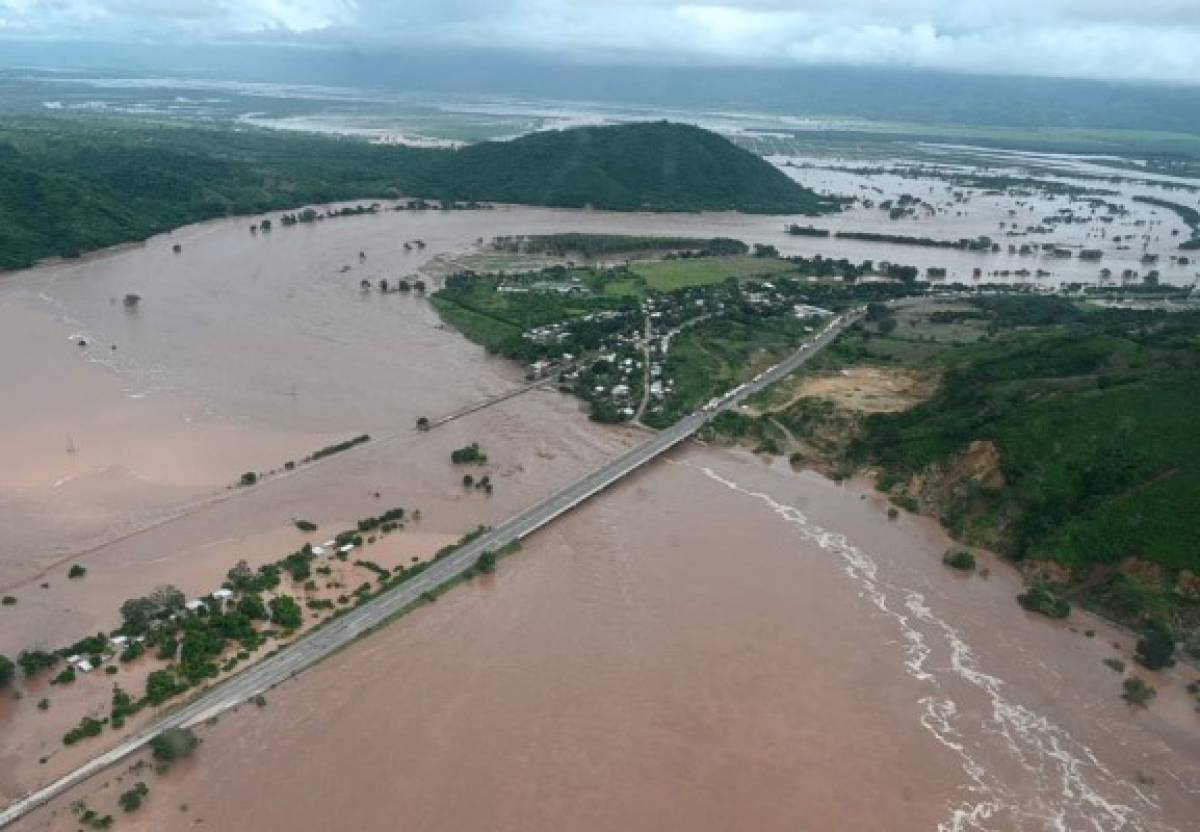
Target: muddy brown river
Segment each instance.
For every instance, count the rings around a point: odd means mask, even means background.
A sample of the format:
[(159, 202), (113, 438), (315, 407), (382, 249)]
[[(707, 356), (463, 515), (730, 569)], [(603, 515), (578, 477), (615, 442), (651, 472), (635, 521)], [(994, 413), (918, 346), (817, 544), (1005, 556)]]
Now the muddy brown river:
[[(1148, 711), (1129, 711), (1104, 657), (1130, 657), (1131, 639), (1081, 615), (1064, 627), (1024, 615), (1013, 601), (1019, 585), (1003, 563), (986, 579), (954, 576), (939, 563), (948, 540), (922, 520), (891, 522), (875, 497), (737, 453), (690, 447), (541, 532), (494, 576), (460, 589), (270, 693), (266, 709), (246, 708), (206, 728), (199, 758), (151, 781), (151, 799), (121, 829), (314, 829), (606, 829), (1193, 830), (1200, 785), (1200, 731), (1177, 671)], [(423, 510), (403, 545), (431, 551), (471, 528), (503, 519), (637, 440), (636, 432), (590, 424), (574, 400), (546, 391), (526, 394), (422, 436), (412, 429), (417, 416), (436, 416), (517, 386), (520, 374), (442, 326), (424, 298), (360, 291), (359, 280), (413, 274), (435, 256), (466, 251), (491, 235), (575, 231), (735, 236), (801, 254), (821, 244), (783, 235), (781, 218), (731, 215), (626, 215), (503, 207), (479, 212), (384, 213), (250, 235), (246, 218), (205, 223), (126, 249), (0, 277), (0, 449), (10, 463), (0, 470), (0, 587), (20, 600), (0, 612), (0, 653), (57, 645), (116, 624), (120, 601), (170, 582), (192, 595), (212, 590), (239, 557), (260, 564), (301, 545), (294, 518), (334, 528), (395, 505)], [(42, 687), (0, 704), (0, 792), (8, 800), (68, 770), (101, 746), (62, 747), (61, 736), (87, 700), (106, 708), (110, 681), (97, 673), (54, 695), (62, 710), (38, 711)], [(16, 828), (77, 828), (65, 805), (79, 796), (108, 811), (133, 777), (120, 768), (36, 813)], [(265, 471), (363, 431), (374, 439), (362, 448), (242, 490), (229, 488), (244, 470)], [(485, 444), (497, 492), (490, 498), (463, 490), (446, 455), (470, 440)], [(918, 263), (927, 254), (866, 246), (857, 257)], [(87, 565), (85, 581), (66, 580), (67, 563)], [(405, 253), (404, 241), (426, 240), (424, 252)]]
[[(1169, 692), (1147, 712), (1131, 712), (1119, 698), (1119, 677), (1100, 662), (1107, 655), (1129, 655), (1129, 640), (1078, 614), (1071, 624), (1096, 628), (1096, 637), (1023, 614), (1012, 600), (1019, 586), (1005, 566), (994, 564), (991, 578), (964, 578), (939, 564), (947, 539), (921, 520), (889, 521), (878, 498), (741, 454), (692, 448), (659, 463), (539, 533), (491, 576), (454, 592), (268, 694), (266, 708), (247, 705), (201, 731), (204, 741), (196, 759), (153, 781), (147, 807), (120, 823), (129, 829), (392, 829), (449, 830), (852, 829), (875, 830), (1194, 830), (1200, 742), (1189, 705)], [(142, 774), (107, 774), (75, 795), (102, 809)], [(64, 798), (17, 829), (72, 829)]]

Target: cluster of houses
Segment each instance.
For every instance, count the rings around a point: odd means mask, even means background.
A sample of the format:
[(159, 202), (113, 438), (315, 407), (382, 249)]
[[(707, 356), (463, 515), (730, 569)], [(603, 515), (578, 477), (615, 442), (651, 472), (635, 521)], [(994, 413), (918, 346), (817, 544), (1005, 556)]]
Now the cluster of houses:
[(569, 295), (574, 294), (584, 294), (589, 291), (581, 279), (576, 276), (563, 281), (548, 280), (536, 281), (501, 281), (496, 288), (496, 292), (508, 294), (521, 294), (535, 292), (545, 292)]
[[(142, 635), (131, 636), (115, 635), (108, 639), (107, 649), (103, 653), (86, 655), (74, 654), (66, 657), (66, 663), (76, 672), (85, 674), (90, 673), (99, 667), (107, 664), (133, 644), (143, 644), (147, 639)], [(234, 598), (234, 590), (223, 586), (206, 595), (193, 598), (184, 603), (184, 611), (193, 615), (217, 609)], [(336, 540), (329, 540), (320, 545), (311, 545), (311, 552), (316, 556), (329, 556), (344, 555), (356, 548), (356, 544), (351, 542), (339, 545)], [(173, 614), (166, 620), (175, 620), (178, 614)], [(159, 622), (153, 621), (150, 626), (154, 626)]]
[[(108, 663), (129, 646), (130, 642), (141, 643), (145, 640), (144, 636), (136, 636), (132, 638), (122, 635), (118, 635), (110, 638), (107, 652), (97, 655), (86, 656), (79, 654), (73, 654), (65, 658), (67, 665), (78, 673), (90, 673), (97, 667)], [(98, 664), (93, 661), (98, 659)]]
[[(581, 325), (626, 318), (603, 337), (599, 352), (583, 365), (566, 368), (561, 377), (562, 383), (593, 405), (593, 413), (601, 412), (615, 422), (634, 418), (643, 401), (651, 413), (662, 408), (675, 390), (675, 382), (666, 372), (666, 362), (674, 338), (685, 329), (726, 314), (736, 308), (739, 312), (764, 315), (790, 314), (799, 319), (830, 316), (827, 310), (798, 301), (796, 294), (808, 280), (797, 277), (776, 282), (766, 281), (733, 289), (723, 284), (692, 287), (671, 293), (642, 299), (636, 313), (606, 310), (525, 331), (524, 338), (546, 346), (571, 344)], [(575, 361), (575, 353), (564, 353), (558, 358), (542, 358), (528, 365), (528, 378), (537, 379)]]
[(355, 548), (356, 544), (352, 542), (345, 543), (339, 546), (336, 540), (329, 540), (320, 545), (311, 545), (310, 549), (313, 555), (320, 557), (325, 556), (333, 556), (339, 554), (347, 554)]
[(523, 333), (521, 337), (539, 344), (563, 344), (568, 342), (576, 335), (576, 331), (587, 326), (626, 317), (627, 313), (617, 310), (601, 310), (554, 323), (530, 329)]

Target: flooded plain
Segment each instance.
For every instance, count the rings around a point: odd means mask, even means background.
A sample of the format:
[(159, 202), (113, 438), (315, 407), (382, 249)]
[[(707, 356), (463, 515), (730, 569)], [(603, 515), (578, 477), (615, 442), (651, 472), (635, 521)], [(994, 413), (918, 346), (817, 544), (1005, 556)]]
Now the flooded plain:
[[(225, 718), (208, 732), (202, 760), (155, 781), (156, 799), (127, 828), (172, 829), (201, 818), (216, 828), (382, 828), (400, 805), (420, 828), (570, 828), (1187, 829), (1180, 808), (1197, 798), (1199, 749), (1191, 705), (1167, 683), (1151, 711), (1131, 714), (1118, 697), (1119, 677), (1100, 663), (1120, 636), (1089, 638), (1020, 614), (1011, 577), (963, 582), (940, 567), (944, 538), (920, 522), (887, 523), (883, 507), (827, 482), (738, 456), (689, 450), (544, 531), (501, 570), (338, 656), (272, 695), (269, 708)], [(528, 392), (422, 435), (413, 425), (516, 388), (522, 373), (445, 328), (424, 296), (363, 289), (475, 252), (493, 236), (566, 232), (723, 236), (776, 245), (781, 252), (948, 267), (950, 278), (1029, 264), (1029, 258), (787, 235), (785, 222), (950, 238), (992, 233), (1005, 208), (982, 193), (958, 209), (897, 224), (860, 205), (835, 218), (620, 214), (504, 206), (474, 211), (388, 211), (300, 226), (250, 234), (251, 217), (204, 223), (119, 250), (0, 276), (0, 453), (0, 590), (17, 602), (0, 610), (0, 654), (53, 648), (118, 624), (119, 603), (168, 582), (192, 596), (213, 590), (238, 559), (261, 565), (303, 545), (296, 518), (333, 530), (397, 505), (422, 510), (382, 559), (424, 557), (478, 525), (497, 523), (640, 439), (637, 431), (591, 424), (576, 401), (547, 390)], [(0, 799), (8, 800), (69, 770), (118, 736), (65, 749), (60, 737), (86, 710), (106, 709), (112, 680), (95, 673), (58, 692), (49, 714), (37, 709), (45, 681), (0, 704)], [(487, 450), (493, 495), (465, 489), (447, 457), (452, 449), (476, 440)], [(1130, 201), (1126, 222), (1165, 253), (1173, 216)], [(1081, 224), (1060, 241), (1105, 247), (1105, 264), (1137, 263), (1142, 253), (1095, 241)], [(1044, 283), (1096, 279), (1098, 264), (1055, 260)], [(284, 464), (364, 432), (370, 442), (293, 471)], [(72, 828), (61, 803), (28, 819), (28, 828)], [(1193, 269), (1162, 258), (1163, 282), (1192, 283)], [(270, 802), (260, 797), (282, 771), (297, 788)], [(787, 168), (808, 185), (845, 172)], [(247, 471), (268, 473), (250, 489), (235, 486)], [(899, 176), (881, 189), (910, 192), (914, 183)], [(321, 789), (331, 769), (342, 773), (335, 793)], [(71, 563), (87, 567), (85, 580), (66, 578)]]
[[(1019, 584), (1009, 569), (994, 563), (991, 578), (964, 578), (939, 564), (947, 541), (935, 527), (912, 517), (890, 522), (878, 497), (739, 453), (692, 448), (648, 469), (537, 534), (493, 576), (475, 581), (270, 692), (265, 709), (247, 705), (204, 728), (198, 757), (149, 782), (152, 795), (138, 814), (119, 818), (124, 829), (320, 829), (525, 830), (709, 829), (1018, 830), (1182, 830), (1193, 828), (1200, 769), (1200, 739), (1186, 698), (1164, 694), (1149, 711), (1132, 711), (1119, 698), (1120, 678), (1100, 660), (1130, 653), (1130, 639), (1083, 615), (1062, 627), (1023, 614), (1012, 601)], [(73, 829), (68, 802), (79, 799), (104, 813), (135, 779), (125, 765), (58, 800), (14, 828)]]
[[(0, 474), (0, 527), (6, 532), (0, 586), (11, 587), (74, 554), (163, 518), (234, 483), (244, 471), (265, 471), (361, 432), (385, 438), (410, 430), (417, 415), (435, 416), (511, 388), (520, 374), (444, 328), (420, 296), (362, 290), (359, 283), (414, 274), (429, 262), (473, 250), (493, 236), (577, 231), (733, 237), (776, 245), (782, 253), (944, 266), (951, 276), (969, 280), (972, 268), (1029, 265), (1027, 257), (789, 236), (783, 224), (806, 219), (729, 214), (645, 215), (501, 206), (487, 211), (383, 212), (250, 234), (251, 219), (232, 219), (192, 226), (129, 248), (0, 277), (0, 378), (10, 403), (1, 417), (0, 443), (10, 463)], [(952, 238), (989, 233), (998, 208), (965, 206), (966, 218), (939, 214), (901, 224), (879, 219), (879, 211), (858, 206), (821, 224), (870, 230), (913, 224), (905, 233)], [(1058, 260), (1047, 266), (1057, 280), (1096, 280), (1097, 264)], [(1164, 233), (1170, 219), (1149, 215), (1150, 207), (1130, 202), (1129, 222), (1153, 222)], [(1194, 268), (1164, 261), (1162, 280), (1189, 283)], [(1132, 262), (1139, 252), (1113, 250), (1107, 263)], [(132, 293), (141, 299), (131, 308), (123, 300)], [(814, 172), (788, 169), (802, 180)]]

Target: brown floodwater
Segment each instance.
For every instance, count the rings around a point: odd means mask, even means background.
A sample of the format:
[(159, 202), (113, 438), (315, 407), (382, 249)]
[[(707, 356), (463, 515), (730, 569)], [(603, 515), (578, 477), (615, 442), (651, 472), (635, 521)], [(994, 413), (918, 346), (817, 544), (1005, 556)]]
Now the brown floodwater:
[[(1014, 611), (1014, 586), (995, 579), (962, 588), (935, 563), (945, 541), (916, 525), (892, 524), (827, 483), (721, 456), (732, 481), (802, 510), (870, 552), (871, 569), (791, 515), (687, 465), (658, 467), (544, 533), (492, 579), (457, 593), (282, 689), (280, 707), (227, 720), (215, 729), (210, 756), (269, 739), (265, 772), (291, 766), (312, 795), (324, 765), (348, 770), (333, 815), (380, 827), (379, 803), (356, 789), (379, 778), (430, 827), (532, 827), (795, 826), (825, 819), (872, 828), (971, 828), (1078, 828), (1086, 810), (1103, 830), (1124, 818), (1172, 818), (1182, 787), (1196, 783), (1194, 716), (1168, 684), (1149, 713), (1130, 715), (1116, 697), (1118, 678), (1100, 664), (1105, 646)], [(239, 558), (257, 565), (397, 504), (423, 511), (380, 559), (423, 557), (480, 523), (497, 523), (637, 440), (635, 431), (592, 425), (575, 400), (547, 391), (530, 392), (423, 435), (412, 424), (514, 388), (521, 374), (446, 328), (423, 298), (361, 291), (359, 281), (404, 275), (495, 235), (579, 231), (733, 236), (784, 250), (940, 265), (943, 254), (787, 237), (777, 216), (612, 214), (503, 206), (481, 212), (390, 212), (250, 235), (248, 218), (200, 224), (119, 250), (0, 277), (0, 454), (0, 588), (19, 602), (0, 610), (0, 654), (56, 647), (116, 624), (119, 603), (168, 582), (192, 595), (211, 591)], [(60, 735), (86, 712), (104, 712), (112, 679), (95, 673), (60, 691), (36, 682), (0, 705), (0, 798), (10, 799), (67, 771), (118, 735), (64, 749)], [(230, 488), (244, 470), (265, 471), (363, 431), (372, 443), (245, 489)], [(490, 498), (462, 488), (448, 452), (472, 440), (484, 443), (496, 491)], [(221, 773), (204, 766), (194, 780), (173, 777), (222, 828), (244, 828), (203, 785)], [(235, 789), (228, 806), (245, 816), (306, 806), (303, 794), (266, 808)], [(368, 744), (377, 723), (417, 732)], [(299, 813), (263, 819), (264, 828), (309, 822)], [(292, 734), (323, 749), (309, 767)], [(1130, 787), (1140, 767), (1155, 777), (1154, 787)], [(297, 517), (321, 524), (315, 536), (296, 531)], [(129, 690), (140, 688), (140, 670), (116, 677)], [(67, 564), (87, 566), (85, 580), (67, 580)], [(406, 254), (403, 242), (420, 238), (428, 248)], [(883, 580), (874, 571), (901, 567), (911, 570)], [(1084, 680), (1076, 702), (1064, 680)], [(246, 733), (220, 740), (226, 722)], [(121, 300), (131, 291), (143, 299), (131, 310)], [(54, 702), (45, 714), (34, 705), (45, 694)], [(999, 667), (981, 664), (985, 644)]]
[[(942, 266), (964, 279), (972, 269), (1035, 267), (1030, 258), (788, 236), (783, 225), (794, 218), (729, 214), (629, 214), (499, 206), (494, 211), (383, 212), (249, 234), (249, 217), (198, 224), (135, 245), (0, 277), (0, 378), (8, 404), (0, 416), (0, 449), (9, 463), (0, 472), (0, 528), (6, 532), (0, 586), (29, 578), (62, 558), (174, 514), (228, 484), (246, 470), (265, 470), (360, 431), (384, 436), (409, 429), (417, 416), (442, 413), (510, 388), (518, 374), (442, 326), (426, 299), (361, 290), (358, 283), (413, 274), (432, 259), (468, 250), (496, 235), (579, 231), (733, 237), (776, 245), (782, 252)], [(992, 234), (1005, 215), (1006, 197), (978, 195), (968, 204), (933, 216), (893, 223), (860, 206), (821, 221), (823, 225), (945, 238)], [(1107, 241), (1088, 240), (1089, 225), (1056, 228), (1055, 239), (1105, 248), (1108, 267), (1136, 266), (1142, 245), (1121, 253)], [(1178, 221), (1130, 201), (1130, 213), (1109, 230), (1129, 233), (1135, 220), (1150, 223), (1137, 233), (1165, 237)], [(930, 187), (940, 204), (949, 198), (947, 186), (884, 176), (874, 178), (886, 195)], [(854, 189), (849, 173), (789, 168), (788, 172), (809, 184)], [(1041, 264), (1061, 279), (1094, 280), (1099, 266), (1072, 260)], [(1191, 282), (1194, 268), (1172, 265), (1163, 257), (1163, 281)], [(1032, 215), (1051, 214), (1063, 201), (1029, 198)], [(405, 252), (404, 244), (420, 238), (429, 245)], [(122, 301), (131, 292), (142, 298), (133, 309)]]
[[(733, 237), (776, 245), (782, 252), (942, 266), (964, 279), (971, 270), (1047, 266), (1059, 279), (1094, 280), (1099, 267), (1076, 260), (1035, 263), (1026, 258), (789, 236), (783, 225), (794, 218), (729, 214), (627, 214), (501, 206), (494, 210), (461, 212), (383, 212), (249, 234), (250, 217), (194, 225), (139, 244), (0, 277), (0, 377), (7, 403), (0, 417), (0, 448), (8, 463), (0, 473), (0, 527), (5, 533), (0, 585), (11, 585), (72, 554), (168, 516), (213, 494), (247, 470), (265, 470), (360, 431), (385, 436), (409, 429), (417, 416), (442, 413), (512, 387), (517, 372), (441, 326), (428, 301), (414, 296), (361, 291), (358, 283), (412, 274), (435, 258), (465, 251), (496, 235), (579, 231)], [(893, 224), (861, 206), (821, 221), (823, 225), (945, 238), (992, 234), (1005, 215), (1006, 197), (979, 195), (953, 211)], [(863, 181), (877, 182), (886, 196), (934, 187), (939, 205), (949, 197), (944, 185), (889, 176), (866, 179), (835, 171), (787, 168), (807, 184), (851, 191)], [(1055, 239), (1105, 248), (1108, 267), (1136, 266), (1142, 245), (1121, 253), (1106, 241), (1086, 239), (1095, 229), (1089, 225), (1057, 228)], [(1150, 223), (1137, 231), (1166, 241), (1177, 220), (1126, 199), (1132, 211), (1109, 230), (1130, 232), (1138, 220)], [(1195, 271), (1162, 258), (1163, 281), (1191, 282)], [(1029, 198), (1032, 215), (1051, 214), (1063, 201)], [(129, 292), (142, 297), (136, 309), (122, 303)], [(404, 244), (420, 238), (428, 247), (405, 252)]]
[(1148, 711), (1133, 712), (1119, 700), (1119, 678), (1100, 659), (1129, 653), (1129, 639), (1080, 614), (1070, 624), (1095, 628), (1095, 638), (1023, 613), (1012, 600), (1019, 584), (1008, 567), (993, 563), (991, 578), (965, 578), (940, 565), (945, 536), (918, 517), (889, 521), (878, 497), (740, 454), (692, 447), (648, 469), (540, 532), (491, 576), (460, 588), (269, 693), (265, 709), (245, 706), (203, 729), (198, 758), (159, 778), (114, 769), (16, 825), (19, 830), (74, 828), (67, 803), (78, 798), (104, 813), (135, 779), (149, 779), (151, 797), (139, 814), (119, 819), (129, 829), (443, 830), (859, 829), (872, 830), (1194, 830), (1200, 768), (1200, 733), (1177, 681), (1154, 678), (1162, 693)]

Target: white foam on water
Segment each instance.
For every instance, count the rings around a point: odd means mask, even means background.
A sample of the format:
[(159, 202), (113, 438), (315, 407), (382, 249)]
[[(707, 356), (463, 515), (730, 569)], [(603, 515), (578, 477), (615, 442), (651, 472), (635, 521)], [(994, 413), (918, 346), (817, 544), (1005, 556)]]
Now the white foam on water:
[[(933, 689), (919, 699), (921, 723), (939, 743), (957, 757), (967, 778), (964, 800), (948, 808), (948, 817), (937, 826), (940, 832), (1028, 829), (1051, 830), (1055, 832), (1165, 832), (1172, 828), (1144, 817), (1142, 811), (1157, 804), (1137, 787), (1114, 774), (1088, 748), (1055, 723), (1007, 697), (1003, 680), (980, 669), (977, 657), (959, 630), (933, 612), (920, 592), (892, 584), (879, 576), (878, 563), (844, 537), (812, 523), (797, 507), (778, 502), (766, 493), (750, 490), (704, 466), (676, 462), (696, 470), (733, 491), (761, 501), (809, 542), (841, 559), (844, 573), (859, 584), (861, 595), (895, 623), (902, 637), (904, 670), (911, 678)], [(966, 718), (946, 691), (964, 683), (991, 708), (982, 725)], [(1035, 786), (1032, 791), (1026, 783), (1019, 791), (987, 764), (997, 760), (1009, 767), (1016, 765)], [(948, 663), (930, 664), (933, 651), (948, 653)]]

